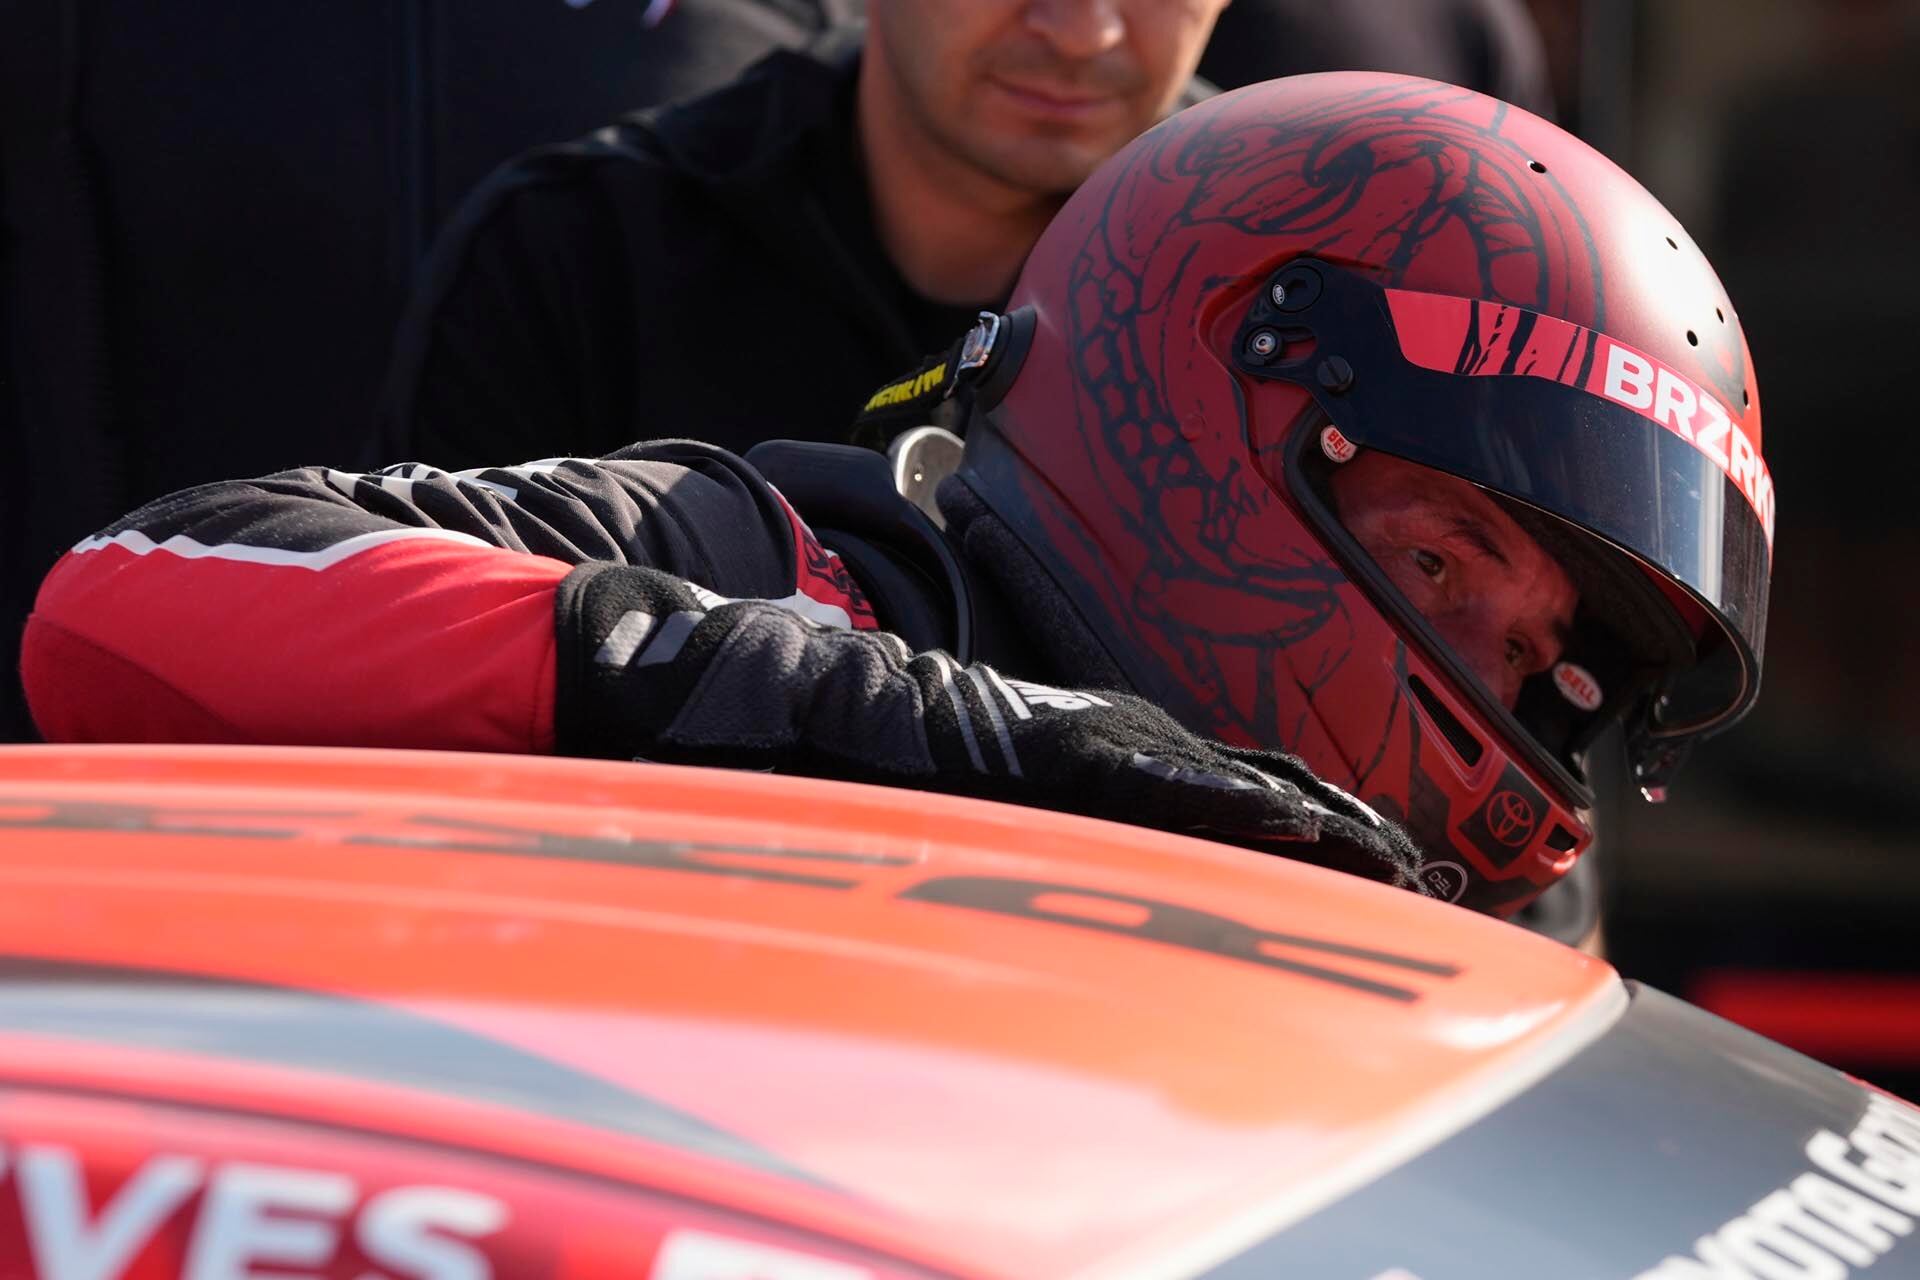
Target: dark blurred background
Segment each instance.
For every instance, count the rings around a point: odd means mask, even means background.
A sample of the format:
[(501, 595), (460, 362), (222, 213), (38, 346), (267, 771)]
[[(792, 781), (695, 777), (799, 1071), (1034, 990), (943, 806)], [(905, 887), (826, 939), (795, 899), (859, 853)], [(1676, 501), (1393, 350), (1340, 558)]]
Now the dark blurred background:
[[(1920, 0), (1420, 0), (1309, 2), (1287, 7), (1312, 16), (1314, 38), (1265, 42), (1334, 65), (1358, 65), (1362, 47), (1393, 52), (1386, 68), (1462, 77), (1519, 92), (1543, 79), (1559, 120), (1633, 172), (1680, 217), (1719, 268), (1751, 339), (1780, 514), (1764, 692), (1751, 719), (1701, 752), (1664, 807), (1621, 801), (1605, 826), (1610, 953), (1621, 968), (1910, 1096), (1920, 1096), (1920, 592), (1920, 506), (1907, 491), (1920, 466), (1907, 400), (1920, 349)], [(664, 23), (654, 0), (352, 0), (261, 6), (154, 5), (137, 0), (0, 0), (0, 475), (0, 665), (40, 576), (62, 548), (151, 496), (199, 481), (313, 462), (370, 466), (368, 425), (394, 323), (429, 237), (468, 187), (517, 149), (582, 133), (625, 110), (716, 84), (769, 48), (799, 41), (861, 0), (681, 0)], [(1538, 25), (1530, 61), (1507, 23), (1502, 40), (1418, 25), (1502, 10)], [(1255, 0), (1242, 0), (1232, 52), (1254, 49)], [(0, 739), (25, 733), (20, 707), (0, 691)]]
[(1744, 323), (1761, 389), (1765, 443), (1780, 502), (1763, 696), (1745, 723), (1701, 749), (1664, 806), (1622, 802), (1610, 831), (1610, 954), (1622, 970), (1688, 997), (1907, 1096), (1920, 1095), (1920, 591), (1914, 586), (1920, 508), (1910, 487), (1920, 467), (1910, 396), (1920, 367), (1920, 5), (1908, 0), (1530, 0), (1546, 43), (1561, 121), (1629, 169), (1682, 220), (1717, 267)]

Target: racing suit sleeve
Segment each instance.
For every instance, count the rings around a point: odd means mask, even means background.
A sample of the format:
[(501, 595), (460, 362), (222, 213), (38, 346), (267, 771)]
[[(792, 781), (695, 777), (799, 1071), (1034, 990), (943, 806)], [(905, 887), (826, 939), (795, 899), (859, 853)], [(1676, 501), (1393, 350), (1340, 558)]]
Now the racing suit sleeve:
[(660, 570), (719, 597), (775, 600), (832, 625), (872, 628), (873, 616), (853, 581), (770, 486), (731, 453), (688, 442), (655, 442), (597, 460), (561, 459), (456, 474), (411, 463), (368, 475), (315, 468), (199, 487), (155, 501), (72, 549), (45, 579), (23, 639), (22, 676), (37, 726), (50, 741), (255, 742), (585, 753), (555, 727), (581, 718), (556, 714), (556, 673), (606, 642), (560, 606), (564, 582), (576, 596), (600, 576)]

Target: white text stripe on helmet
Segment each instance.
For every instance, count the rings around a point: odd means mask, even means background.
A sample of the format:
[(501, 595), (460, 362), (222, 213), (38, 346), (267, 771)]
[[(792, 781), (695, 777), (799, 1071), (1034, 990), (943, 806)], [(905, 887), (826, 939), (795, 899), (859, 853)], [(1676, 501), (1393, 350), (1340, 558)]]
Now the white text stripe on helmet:
[(375, 531), (357, 535), (314, 552), (232, 543), (208, 545), (178, 534), (157, 543), (138, 529), (122, 532), (109, 537), (91, 537), (72, 547), (74, 554), (88, 554), (113, 545), (141, 556), (160, 552), (188, 559), (214, 559), (322, 571), (363, 552), (392, 543), (406, 541), (438, 541), (485, 547), (492, 545), (473, 536), (453, 530), (406, 528)]

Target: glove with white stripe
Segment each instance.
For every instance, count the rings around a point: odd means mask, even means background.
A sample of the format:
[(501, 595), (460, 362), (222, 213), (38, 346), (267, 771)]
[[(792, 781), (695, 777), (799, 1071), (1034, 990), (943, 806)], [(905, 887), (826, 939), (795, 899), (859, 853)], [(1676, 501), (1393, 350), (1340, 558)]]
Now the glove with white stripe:
[(595, 565), (575, 571), (561, 586), (557, 748), (567, 753), (756, 769), (922, 788), (1076, 813), (1266, 849), (1416, 889), (1420, 857), (1403, 831), (1286, 755), (1227, 746), (1194, 735), (1159, 708), (1131, 694), (1064, 690), (1006, 677), (982, 663), (963, 667), (939, 650), (916, 654), (890, 633), (829, 629), (769, 601), (729, 601), (655, 570)]

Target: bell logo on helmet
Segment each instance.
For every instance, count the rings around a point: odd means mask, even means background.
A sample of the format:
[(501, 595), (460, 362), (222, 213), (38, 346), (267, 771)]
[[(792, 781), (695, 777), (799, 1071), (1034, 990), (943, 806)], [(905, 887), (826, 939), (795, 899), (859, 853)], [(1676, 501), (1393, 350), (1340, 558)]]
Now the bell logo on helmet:
[(1459, 863), (1448, 861), (1425, 863), (1417, 873), (1417, 879), (1433, 897), (1445, 902), (1457, 902), (1464, 892), (1467, 884), (1467, 873)]
[(1327, 458), (1336, 463), (1347, 463), (1357, 454), (1357, 447), (1340, 432), (1338, 428), (1330, 425), (1324, 428), (1320, 434), (1319, 440), (1322, 451)]
[(1565, 700), (1582, 711), (1591, 712), (1598, 710), (1604, 701), (1603, 692), (1595, 677), (1584, 667), (1568, 661), (1562, 661), (1555, 664), (1552, 673), (1553, 681), (1557, 689)]

